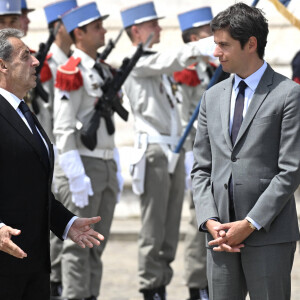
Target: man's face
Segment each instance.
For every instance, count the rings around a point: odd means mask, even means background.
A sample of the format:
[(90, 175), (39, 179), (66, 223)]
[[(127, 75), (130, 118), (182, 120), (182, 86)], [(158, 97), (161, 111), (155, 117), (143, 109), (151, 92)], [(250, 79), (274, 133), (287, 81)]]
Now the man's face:
[(139, 42), (145, 43), (149, 36), (153, 31), (154, 34), (150, 47), (154, 44), (159, 43), (160, 41), (160, 33), (162, 29), (161, 28), (159, 25), (158, 20), (150, 20), (152, 21), (148, 21), (141, 24), (136, 25), (138, 32), (138, 36)]
[(83, 41), (85, 45), (86, 48), (89, 49), (97, 51), (97, 49), (105, 45), (105, 35), (107, 31), (106, 30), (103, 26), (103, 24), (102, 20), (97, 20), (85, 26), (86, 30), (87, 31), (83, 33)]
[(21, 29), (20, 15), (1, 15), (0, 18), (0, 29), (10, 28)]
[(39, 61), (33, 56), (31, 54), (28, 47), (19, 39), (14, 37), (12, 37), (8, 39), (13, 47), (13, 52), (10, 60), (5, 62), (7, 70), (7, 83), (11, 92), (17, 95), (23, 95), (30, 89), (36, 87), (36, 68), (39, 64)]
[(212, 32), (209, 24), (205, 25), (200, 27), (197, 35), (199, 40), (200, 39), (201, 39), (209, 37), (212, 35)]
[(27, 35), (28, 28), (29, 22), (30, 24), (30, 19), (28, 17), (28, 12), (26, 11), (22, 11), (22, 13), (20, 17), (21, 30), (24, 32), (24, 35)]
[(245, 78), (243, 75), (247, 72), (248, 67), (247, 66), (247, 62), (249, 59), (248, 53), (246, 50), (247, 47), (241, 48), (241, 45), (239, 41), (232, 38), (227, 30), (218, 30), (214, 32), (214, 40), (216, 44), (216, 47), (214, 52), (214, 56), (219, 58), (220, 63), (224, 71), (230, 73), (237, 73), (240, 77)]
[(60, 24), (59, 32), (63, 41), (67, 44), (71, 44), (73, 43), (72, 39), (70, 35), (67, 31), (63, 23)]

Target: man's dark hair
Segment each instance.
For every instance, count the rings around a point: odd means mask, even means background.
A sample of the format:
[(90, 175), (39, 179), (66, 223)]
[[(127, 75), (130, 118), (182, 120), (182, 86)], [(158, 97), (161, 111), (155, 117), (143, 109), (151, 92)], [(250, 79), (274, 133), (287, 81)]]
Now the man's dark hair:
[(190, 39), (192, 34), (198, 35), (199, 31), (201, 27), (193, 27), (195, 28), (190, 28), (186, 30), (185, 29), (182, 33), (182, 38), (185, 44), (186, 43), (187, 43), (191, 41)]
[(268, 23), (261, 10), (257, 8), (249, 6), (243, 3), (238, 3), (231, 6), (225, 10), (221, 12), (212, 20), (211, 24), (211, 28), (213, 33), (218, 30), (227, 30), (233, 39), (238, 40), (241, 45), (242, 50), (251, 36), (256, 37), (257, 41), (257, 52), (260, 59), (263, 59), (266, 45), (267, 44), (268, 28)]
[(125, 30), (126, 33), (131, 41), (132, 41), (132, 34), (131, 30), (132, 26), (128, 26), (130, 27), (126, 27)]
[[(70, 33), (69, 31), (69, 34), (74, 44), (76, 43), (76, 39), (74, 34), (74, 30), (73, 29)], [(79, 29), (85, 32), (87, 31), (86, 26), (85, 24), (84, 26), (80, 27), (78, 27)]]

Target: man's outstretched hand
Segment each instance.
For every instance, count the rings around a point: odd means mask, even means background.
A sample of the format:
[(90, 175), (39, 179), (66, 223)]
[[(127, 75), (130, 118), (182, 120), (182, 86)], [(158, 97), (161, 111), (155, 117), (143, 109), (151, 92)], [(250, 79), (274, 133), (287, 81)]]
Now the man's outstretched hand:
[(100, 245), (100, 241), (103, 241), (104, 239), (103, 235), (102, 235), (91, 228), (90, 225), (98, 222), (102, 219), (99, 215), (98, 217), (86, 218), (80, 218), (76, 219), (70, 228), (68, 233), (68, 237), (74, 242), (76, 243), (82, 248), (88, 247), (91, 248), (95, 245), (98, 246)]
[(21, 234), (21, 230), (15, 229), (9, 226), (2, 226), (0, 230), (0, 250), (18, 258), (23, 258), (27, 257), (27, 254), (11, 240), (11, 236), (16, 236)]

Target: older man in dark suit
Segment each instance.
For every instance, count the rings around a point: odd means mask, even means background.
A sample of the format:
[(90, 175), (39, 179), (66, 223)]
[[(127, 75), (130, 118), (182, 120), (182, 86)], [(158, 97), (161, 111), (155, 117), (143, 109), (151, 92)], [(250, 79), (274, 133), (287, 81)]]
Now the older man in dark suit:
[(200, 230), (208, 231), (209, 246), (216, 246), (207, 250), (208, 275), (210, 298), (214, 300), (245, 299), (248, 290), (251, 299), (276, 300), (290, 299), (291, 282), (290, 277), (297, 240), (299, 240), (299, 233), (294, 195), (300, 180), (300, 86), (274, 71), (263, 59), (268, 33), (268, 24), (261, 11), (238, 2), (216, 16), (211, 22), (216, 48), (214, 53), (219, 59), (224, 71), (236, 74), (231, 78), (223, 81), (207, 91), (204, 95), (200, 111), (194, 149), (193, 188), (197, 219)]
[(22, 32), (15, 29), (2, 29), (0, 33), (0, 135), (1, 139), (0, 150), (0, 188), (1, 192), (0, 209), (0, 299), (11, 300), (44, 300), (49, 299), (49, 283), (50, 269), (49, 246), (49, 228), (61, 239), (69, 237), (81, 247), (90, 247), (101, 244), (99, 240), (103, 240), (103, 236), (93, 230), (90, 225), (99, 221), (101, 217), (87, 218), (78, 218), (65, 208), (60, 202), (56, 201), (51, 191), (54, 158), (52, 145), (47, 136), (35, 117), (29, 110), (23, 99), (27, 91), (36, 85), (35, 69), (40, 63), (31, 55), (27, 46), (20, 40)]

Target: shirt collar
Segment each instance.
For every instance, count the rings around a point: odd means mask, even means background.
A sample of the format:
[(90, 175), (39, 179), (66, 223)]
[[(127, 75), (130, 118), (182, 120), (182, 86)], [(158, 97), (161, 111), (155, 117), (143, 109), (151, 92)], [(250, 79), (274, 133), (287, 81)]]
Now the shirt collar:
[(79, 57), (81, 58), (81, 62), (80, 62), (83, 67), (87, 69), (91, 69), (93, 68), (95, 64), (95, 60), (91, 57), (81, 50), (77, 48), (76, 47), (73, 53), (74, 58), (75, 57)]
[(54, 43), (53, 43), (50, 48), (49, 53), (53, 54), (52, 55), (51, 59), (52, 57), (60, 66), (60, 64), (64, 64), (67, 60), (68, 59), (67, 55), (63, 52), (61, 48), (59, 47)]
[(264, 61), (263, 65), (255, 72), (249, 76), (245, 79), (243, 79), (236, 74), (234, 76), (234, 83), (233, 87), (235, 91), (236, 90), (241, 80), (244, 80), (248, 87), (249, 87), (254, 93), (256, 89), (267, 67), (267, 63)]
[(6, 90), (2, 88), (0, 88), (0, 93), (12, 106), (16, 111), (19, 105), (22, 100), (18, 98), (18, 97)]

